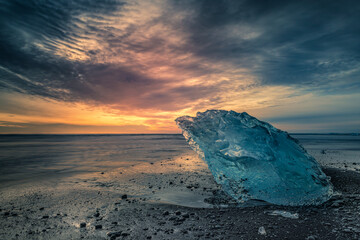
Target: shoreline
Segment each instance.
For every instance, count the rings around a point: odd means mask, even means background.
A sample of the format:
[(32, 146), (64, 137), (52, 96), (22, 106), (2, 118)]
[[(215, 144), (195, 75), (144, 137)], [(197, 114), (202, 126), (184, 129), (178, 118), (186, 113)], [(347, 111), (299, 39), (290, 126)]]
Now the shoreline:
[[(360, 237), (360, 172), (324, 167), (324, 172), (331, 177), (335, 190), (341, 193), (320, 206), (291, 207), (271, 205), (265, 205), (242, 207), (233, 207), (226, 198), (216, 202), (210, 200), (219, 200), (219, 189), (206, 166), (193, 152), (174, 159), (136, 165), (129, 168), (120, 168), (105, 172), (84, 173), (53, 181), (42, 180), (36, 183), (26, 183), (16, 187), (2, 188), (0, 194), (0, 239), (182, 239), (307, 239), (356, 239)], [(284, 211), (290, 214), (298, 214), (298, 219), (287, 218), (280, 215), (271, 215), (273, 210)]]

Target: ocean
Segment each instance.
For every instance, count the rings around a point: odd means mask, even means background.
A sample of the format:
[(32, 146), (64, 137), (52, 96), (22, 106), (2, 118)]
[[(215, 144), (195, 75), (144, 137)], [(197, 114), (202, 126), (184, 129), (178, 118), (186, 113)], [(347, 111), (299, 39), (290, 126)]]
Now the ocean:
[[(110, 168), (131, 166), (145, 162), (155, 162), (170, 159), (188, 151), (192, 151), (181, 134), (127, 134), (125, 135), (0, 135), (0, 186), (7, 185), (11, 182), (24, 181), (29, 181), (43, 177), (60, 177), (63, 175), (85, 172), (94, 172), (105, 171)], [(300, 141), (300, 142), (322, 165), (324, 160), (329, 161), (337, 167), (341, 164), (350, 164), (355, 161), (359, 162), (358, 158), (353, 156), (359, 156), (360, 152), (360, 136), (348, 135), (339, 135), (293, 134), (292, 136)], [(341, 152), (341, 159), (334, 159), (322, 158), (326, 151)]]

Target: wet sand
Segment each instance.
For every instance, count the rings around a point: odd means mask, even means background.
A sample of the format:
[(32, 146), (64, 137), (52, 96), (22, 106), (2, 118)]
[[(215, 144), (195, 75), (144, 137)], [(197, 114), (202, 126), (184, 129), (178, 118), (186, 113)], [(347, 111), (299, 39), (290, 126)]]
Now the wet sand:
[[(0, 192), (0, 239), (360, 239), (360, 173), (356, 162), (350, 170), (326, 166), (326, 158), (336, 157), (330, 153), (311, 152), (315, 157), (320, 156), (326, 174), (331, 177), (337, 194), (329, 201), (320, 206), (288, 207), (254, 203), (241, 207), (235, 207), (233, 202), (223, 195), (220, 188), (214, 181), (207, 167), (192, 151), (178, 157), (152, 163), (145, 163), (123, 168), (116, 168), (103, 172), (76, 174), (60, 178), (41, 178), (34, 182), (22, 183), (1, 187)], [(298, 218), (289, 218), (272, 214), (275, 209), (293, 214), (298, 214)]]

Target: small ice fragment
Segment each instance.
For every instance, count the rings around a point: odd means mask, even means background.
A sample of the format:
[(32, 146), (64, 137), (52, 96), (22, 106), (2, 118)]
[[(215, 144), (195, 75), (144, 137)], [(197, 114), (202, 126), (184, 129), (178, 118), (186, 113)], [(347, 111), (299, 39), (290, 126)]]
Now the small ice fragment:
[(259, 226), (258, 233), (258, 234), (262, 235), (266, 235), (266, 231), (264, 227), (262, 225), (260, 228)]
[(291, 213), (286, 211), (280, 210), (275, 210), (270, 212), (269, 211), (269, 215), (277, 216), (281, 216), (287, 218), (296, 219), (300, 218), (299, 217), (298, 213)]

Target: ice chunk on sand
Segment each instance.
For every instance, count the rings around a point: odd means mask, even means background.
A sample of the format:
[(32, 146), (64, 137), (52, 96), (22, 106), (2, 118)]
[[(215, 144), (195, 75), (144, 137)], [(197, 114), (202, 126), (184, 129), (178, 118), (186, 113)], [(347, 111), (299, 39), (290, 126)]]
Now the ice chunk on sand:
[(241, 203), (251, 199), (263, 200), (270, 203), (282, 205), (303, 205), (320, 204), (328, 200), (334, 191), (328, 177), (322, 171), (315, 159), (307, 153), (301, 145), (286, 132), (280, 130), (265, 122), (260, 121), (245, 112), (239, 113), (233, 111), (217, 110), (209, 110), (205, 112), (198, 112), (196, 117), (183, 116), (176, 119), (176, 123), (183, 130), (183, 134), (190, 145), (202, 158), (208, 165), (217, 183), (221, 184), (224, 191)]
[(294, 219), (298, 219), (299, 217), (298, 213), (291, 213), (286, 211), (280, 210), (275, 210), (270, 212), (267, 214), (274, 216), (281, 216), (287, 218)]
[(262, 235), (266, 235), (266, 231), (264, 227), (262, 225), (260, 228), (259, 226), (258, 233), (258, 234)]

